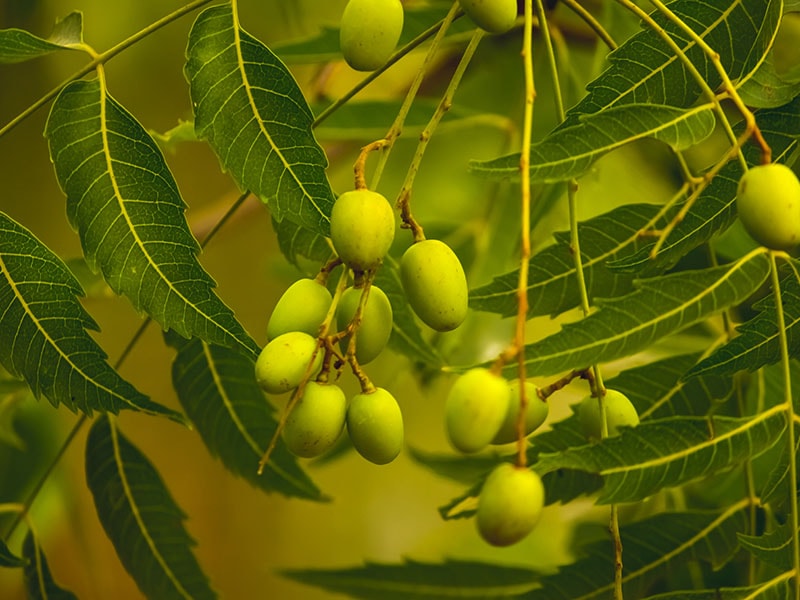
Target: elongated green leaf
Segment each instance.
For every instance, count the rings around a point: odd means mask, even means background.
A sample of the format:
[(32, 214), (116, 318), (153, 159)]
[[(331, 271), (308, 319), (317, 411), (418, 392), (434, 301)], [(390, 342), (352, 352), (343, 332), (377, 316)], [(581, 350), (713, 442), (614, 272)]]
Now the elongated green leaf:
[(785, 574), (768, 581), (750, 587), (728, 588), (718, 588), (711, 590), (685, 590), (649, 596), (644, 600), (788, 600), (792, 591), (791, 574)]
[(708, 475), (758, 455), (768, 449), (779, 440), (786, 426), (785, 416), (779, 406), (752, 418), (715, 417), (712, 422), (705, 418), (689, 417), (675, 417), (642, 423), (639, 427), (624, 429), (619, 437), (608, 438), (601, 443), (571, 448), (559, 453), (542, 453), (534, 467), (538, 472), (545, 473), (562, 468), (583, 470), (603, 476), (604, 484), (598, 503), (633, 502), (644, 498), (664, 488), (677, 486), (693, 479)]
[[(621, 528), (621, 536), (624, 549), (625, 562), (622, 580), (625, 598), (641, 598), (644, 586), (658, 577), (667, 576), (670, 570), (692, 560), (704, 560), (717, 567), (725, 563), (737, 549), (736, 533), (745, 529), (745, 512), (740, 509), (730, 509), (723, 513), (697, 512), (662, 513), (653, 517)], [(562, 569), (557, 574), (541, 579), (541, 588), (521, 596), (527, 600), (604, 600), (611, 597), (614, 584), (614, 553), (609, 551), (609, 540), (591, 543), (584, 551), (585, 557)]]
[(525, 347), (526, 368), (529, 375), (549, 375), (630, 355), (646, 347), (662, 337), (698, 322), (727, 307), (741, 302), (756, 290), (767, 277), (769, 270), (769, 262), (764, 252), (748, 256), (733, 264), (696, 271), (685, 271), (662, 277), (637, 282), (638, 289), (625, 297), (608, 301), (598, 301), (599, 310), (578, 322), (567, 324), (559, 332)]
[(433, 453), (410, 447), (408, 451), (410, 457), (418, 463), (440, 476), (465, 484), (471, 484), (491, 471), (499, 462), (497, 458), (482, 455), (472, 456), (455, 456), (451, 454)]
[[(687, 374), (687, 377), (703, 374), (730, 374), (745, 369), (753, 371), (763, 366), (777, 363), (780, 359), (780, 349), (779, 332), (774, 296), (771, 294), (753, 306), (760, 312), (753, 318), (737, 328), (739, 335), (701, 362)], [(781, 281), (781, 293), (784, 310), (784, 319), (790, 355), (795, 356), (800, 352), (800, 284), (793, 274)]]
[(739, 533), (738, 537), (741, 545), (760, 561), (773, 566), (783, 571), (790, 571), (793, 567), (793, 560), (792, 543), (793, 537), (791, 523), (787, 522), (772, 531), (759, 536), (753, 536)]
[(450, 560), (440, 564), (424, 563), (410, 560), (396, 565), (369, 563), (362, 567), (331, 570), (284, 570), (283, 575), (299, 582), (364, 600), (441, 600), (449, 598), (494, 599), (518, 597), (535, 586), (538, 578), (535, 571), (523, 568), (495, 565), (485, 563)]
[(72, 49), (83, 42), (82, 35), (82, 12), (76, 11), (56, 21), (52, 34), (46, 40), (23, 30), (15, 28), (0, 30), (0, 63), (17, 63), (48, 54), (55, 51), (67, 49)]
[(26, 560), (14, 554), (3, 540), (0, 540), (0, 567), (19, 567), (25, 565)]
[(198, 244), (190, 232), (183, 213), (185, 208), (174, 180), (156, 144), (134, 117), (109, 96), (100, 80), (73, 82), (62, 90), (52, 108), (46, 127), (51, 156), (60, 185), (67, 195), (68, 217), (79, 233), (84, 252), (90, 265), (99, 267), (112, 289), (127, 296), (138, 310), (143, 310), (164, 328), (172, 328), (185, 337), (197, 336), (212, 343), (239, 347), (253, 354), (259, 349), (237, 321), (232, 312), (213, 292), (214, 282), (197, 261)]
[(753, 75), (738, 89), (741, 99), (749, 106), (755, 108), (771, 108), (781, 106), (789, 102), (800, 93), (800, 82), (794, 81), (785, 81), (777, 71), (771, 53), (765, 61)]
[[(588, 95), (570, 111), (562, 127), (575, 126), (581, 114), (593, 114), (620, 104), (649, 103), (681, 107), (689, 107), (701, 95), (701, 89), (683, 62), (656, 32), (646, 27), (609, 56), (609, 68), (587, 86)], [(771, 44), (780, 21), (782, 0), (677, 0), (669, 4), (670, 10), (717, 52), (720, 63), (732, 80), (741, 79), (758, 67)], [(694, 41), (664, 16), (655, 11), (651, 14), (689, 59), (712, 89), (717, 88), (721, 81), (709, 58)]]
[(184, 422), (179, 414), (148, 399), (120, 376), (106, 361), (106, 355), (86, 330), (98, 330), (97, 325), (76, 298), (84, 294), (80, 285), (63, 262), (26, 229), (0, 212), (0, 362), (12, 375), (23, 378), (37, 397), (44, 395), (55, 407), (62, 403), (71, 410), (80, 410), (90, 416), (94, 410), (116, 412), (124, 408), (168, 416), (179, 422)]
[(232, 3), (205, 9), (195, 22), (189, 37), (185, 70), (189, 81), (195, 116), (195, 126), (199, 137), (207, 140), (216, 152), (222, 165), (243, 189), (248, 189), (270, 204), (273, 216), (279, 221), (287, 218), (316, 233), (327, 235), (329, 231), (329, 217), (334, 198), (325, 174), (327, 159), (310, 131), (313, 117), (300, 89), (285, 65), (264, 45), (241, 29)]
[[(592, 164), (603, 155), (637, 139), (652, 138), (662, 141), (679, 150), (693, 146), (709, 136), (714, 130), (714, 118), (711, 105), (704, 105), (685, 110), (653, 104), (627, 104), (621, 106), (609, 108), (601, 113), (582, 115), (574, 125), (557, 129), (530, 148), (530, 178), (532, 183), (551, 183), (579, 177), (588, 171)], [(519, 177), (520, 154), (516, 153), (487, 161), (471, 161), (469, 170), (480, 176), (492, 179), (503, 179)]]
[(254, 359), (225, 347), (211, 346), (197, 339), (186, 341), (171, 335), (171, 342), (178, 350), (172, 369), (173, 382), (180, 402), (211, 454), (219, 458), (231, 472), (246, 479), (250, 484), (267, 492), (276, 491), (285, 495), (318, 500), (322, 499), (322, 494), (304, 471), (298, 466), (297, 461), (281, 444), (274, 450), (262, 476), (257, 475), (258, 464), (277, 427), (274, 409), (264, 396), (255, 379)]
[(98, 516), (123, 565), (147, 597), (167, 600), (174, 598), (193, 600), (216, 597), (192, 552), (193, 541), (183, 527), (184, 514), (174, 501), (159, 474), (146, 456), (120, 433), (115, 423), (102, 416), (93, 424), (88, 437), (86, 451), (86, 466), (87, 484), (93, 495)]
[(298, 225), (289, 219), (285, 219), (279, 222), (273, 216), (272, 221), (273, 228), (277, 235), (280, 250), (290, 263), (297, 265), (302, 257), (316, 262), (323, 262), (334, 255), (326, 237)]
[(59, 586), (54, 580), (45, 556), (33, 534), (29, 532), (23, 543), (23, 552), (28, 562), (24, 569), (24, 576), (26, 591), (30, 600), (77, 600), (77, 596), (71, 592)]
[[(585, 284), (591, 302), (599, 293), (605, 298), (615, 297), (632, 291), (633, 274), (609, 269), (607, 263), (635, 253), (644, 243), (639, 233), (642, 229), (663, 227), (666, 223), (660, 216), (663, 207), (647, 204), (622, 206), (579, 225)], [(580, 296), (574, 258), (570, 252), (569, 233), (556, 233), (556, 244), (546, 248), (532, 257), (528, 273), (528, 316), (557, 315), (580, 304)], [(490, 283), (470, 291), (470, 307), (476, 310), (498, 313), (505, 317), (516, 314), (519, 268), (497, 277)]]

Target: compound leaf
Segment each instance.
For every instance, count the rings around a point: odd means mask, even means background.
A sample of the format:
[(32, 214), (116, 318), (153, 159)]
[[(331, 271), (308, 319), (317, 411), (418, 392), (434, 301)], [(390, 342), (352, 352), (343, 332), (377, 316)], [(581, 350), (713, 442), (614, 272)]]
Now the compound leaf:
[(793, 537), (791, 523), (788, 522), (778, 526), (772, 531), (759, 536), (754, 536), (738, 533), (740, 543), (744, 548), (758, 559), (783, 571), (791, 571), (793, 567), (793, 560), (792, 543)]
[(23, 570), (26, 591), (30, 600), (77, 600), (77, 596), (71, 592), (59, 586), (53, 579), (46, 557), (33, 534), (29, 531), (23, 543), (23, 553), (28, 561)]
[(90, 265), (100, 269), (113, 291), (126, 295), (137, 309), (144, 311), (165, 329), (171, 328), (187, 338), (195, 336), (220, 345), (237, 346), (252, 354), (259, 349), (238, 322), (231, 311), (213, 292), (214, 281), (197, 261), (198, 245), (190, 231), (184, 215), (185, 206), (174, 180), (157, 145), (135, 118), (109, 96), (101, 80), (74, 81), (64, 88), (54, 103), (46, 127), (51, 156), (60, 185), (66, 194), (69, 220), (79, 233), (84, 252)]
[(0, 30), (0, 63), (17, 63), (48, 54), (55, 51), (74, 48), (83, 42), (82, 35), (83, 28), (82, 13), (78, 11), (74, 11), (62, 19), (58, 19), (50, 36), (46, 40), (21, 29), (13, 28)]
[(136, 582), (143, 594), (151, 598), (192, 600), (216, 598), (192, 551), (194, 541), (185, 530), (183, 524), (185, 516), (170, 494), (159, 474), (144, 454), (120, 433), (115, 422), (106, 417), (100, 417), (93, 425), (89, 433), (86, 449), (86, 473), (88, 486), (94, 498), (97, 514), (123, 565)]
[(28, 230), (0, 212), (0, 364), (13, 375), (25, 379), (36, 397), (45, 396), (55, 407), (62, 403), (73, 411), (77, 409), (90, 416), (94, 410), (117, 412), (124, 407), (157, 415), (165, 415), (179, 422), (184, 422), (181, 415), (148, 399), (120, 376), (106, 361), (106, 355), (86, 330), (98, 330), (97, 325), (78, 301), (77, 296), (83, 296), (82, 288), (65, 264)]

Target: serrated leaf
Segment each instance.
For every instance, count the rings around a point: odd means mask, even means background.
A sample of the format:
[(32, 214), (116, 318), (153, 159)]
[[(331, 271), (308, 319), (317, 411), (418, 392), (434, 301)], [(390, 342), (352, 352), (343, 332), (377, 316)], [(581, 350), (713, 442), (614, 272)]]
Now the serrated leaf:
[(473, 456), (458, 456), (450, 454), (428, 452), (408, 446), (408, 454), (417, 463), (442, 477), (464, 484), (472, 484), (478, 479), (484, 476), (500, 463), (498, 457), (481, 455)]
[(560, 331), (540, 341), (527, 345), (525, 349), (526, 370), (529, 375), (549, 375), (627, 356), (639, 351), (661, 338), (700, 321), (717, 312), (742, 301), (752, 294), (766, 279), (769, 272), (769, 262), (765, 253), (759, 252), (747, 256), (733, 264), (693, 271), (684, 271), (661, 277), (638, 281), (634, 292), (621, 298), (599, 302), (599, 310), (580, 321), (564, 325)]
[[(599, 294), (606, 298), (619, 296), (631, 291), (634, 277), (630, 274), (608, 269), (607, 263), (631, 254), (645, 243), (639, 233), (643, 228), (663, 226), (666, 222), (659, 218), (662, 207), (648, 203), (622, 206), (578, 225), (585, 282), (590, 301)], [(569, 233), (555, 233), (556, 243), (531, 257), (528, 275), (528, 318), (543, 315), (557, 315), (580, 304), (580, 296), (574, 258), (570, 252)], [(519, 268), (497, 277), (490, 283), (470, 291), (470, 307), (476, 310), (498, 313), (505, 318), (517, 313), (517, 289), (519, 278)]]
[(106, 361), (106, 355), (86, 330), (98, 330), (98, 326), (76, 298), (83, 295), (83, 290), (66, 265), (28, 230), (0, 212), (0, 343), (0, 364), (13, 375), (25, 379), (36, 397), (45, 396), (55, 407), (62, 403), (71, 410), (79, 410), (91, 417), (94, 410), (117, 412), (124, 408), (142, 411), (150, 414), (166, 416), (183, 423), (182, 415), (150, 400), (121, 377)]
[[(624, 567), (622, 582), (625, 597), (640, 598), (644, 585), (655, 578), (667, 574), (670, 569), (693, 560), (709, 561), (716, 566), (723, 565), (737, 549), (736, 533), (745, 529), (746, 517), (741, 508), (735, 507), (722, 513), (694, 512), (662, 513), (650, 518), (621, 528), (621, 537), (624, 549)], [(586, 556), (560, 570), (557, 574), (542, 578), (540, 588), (521, 596), (527, 600), (604, 600), (612, 596), (614, 584), (614, 553), (609, 551), (609, 540), (589, 544), (584, 552)]]
[(120, 433), (116, 424), (106, 417), (101, 417), (93, 425), (89, 433), (86, 449), (86, 468), (87, 484), (93, 495), (97, 514), (123, 565), (146, 597), (166, 600), (174, 598), (190, 600), (216, 597), (191, 550), (195, 543), (183, 527), (185, 515), (171, 496), (160, 475), (144, 454)]
[(792, 591), (790, 580), (793, 574), (785, 574), (763, 583), (748, 587), (729, 588), (725, 587), (711, 590), (681, 591), (664, 593), (653, 596), (649, 596), (644, 600), (788, 600)]
[[(777, 363), (780, 359), (780, 344), (774, 295), (770, 294), (753, 306), (759, 312), (755, 317), (737, 327), (738, 335), (729, 342), (719, 348), (710, 356), (695, 366), (686, 376), (690, 377), (703, 374), (731, 374), (744, 369), (753, 371), (763, 366)], [(781, 281), (781, 294), (784, 311), (784, 320), (790, 356), (797, 356), (800, 351), (800, 284), (792, 273)]]
[(746, 105), (753, 108), (771, 108), (781, 106), (789, 102), (800, 93), (800, 82), (794, 81), (785, 81), (777, 71), (771, 53), (753, 75), (739, 87), (738, 91), (741, 98)]
[(178, 351), (172, 366), (173, 384), (182, 407), (200, 435), (209, 452), (220, 460), (233, 473), (245, 479), (253, 486), (267, 492), (275, 491), (285, 495), (317, 500), (323, 499), (322, 493), (281, 443), (276, 447), (262, 475), (257, 474), (258, 464), (277, 427), (274, 408), (264, 396), (255, 379), (254, 359), (233, 350), (217, 346), (210, 346), (197, 338), (187, 342), (174, 335), (170, 342)]
[(787, 522), (777, 527), (772, 531), (759, 536), (747, 535), (743, 533), (737, 533), (741, 546), (762, 562), (771, 565), (782, 571), (790, 571), (793, 567), (793, 554), (792, 547), (793, 535), (791, 523)]
[[(558, 128), (544, 138), (530, 147), (530, 183), (551, 183), (579, 177), (588, 171), (596, 160), (605, 154), (635, 140), (650, 138), (662, 141), (677, 150), (685, 149), (702, 141), (713, 132), (715, 122), (712, 105), (708, 104), (684, 110), (678, 108), (649, 104), (629, 104), (609, 108), (600, 113), (582, 115), (574, 125)], [(520, 153), (516, 153), (487, 161), (470, 161), (470, 171), (479, 176), (490, 179), (504, 179), (519, 177)]]
[(538, 578), (537, 572), (529, 569), (469, 561), (449, 560), (443, 563), (425, 563), (408, 560), (401, 564), (389, 564), (367, 563), (364, 567), (324, 570), (319, 569), (283, 570), (282, 575), (299, 582), (364, 600), (441, 600), (449, 598), (465, 598), (484, 600), (518, 597), (535, 586)]
[(60, 185), (66, 194), (69, 220), (80, 236), (83, 250), (90, 265), (99, 269), (113, 290), (128, 297), (136, 309), (144, 311), (165, 329), (171, 328), (187, 338), (197, 336), (211, 343), (239, 347), (248, 353), (257, 353), (258, 347), (234, 317), (233, 312), (213, 293), (214, 281), (197, 261), (198, 245), (190, 231), (184, 215), (185, 206), (174, 180), (157, 145), (133, 116), (113, 99), (99, 80), (73, 82), (64, 88), (54, 102), (46, 127), (51, 156)]
[(14, 554), (10, 549), (4, 540), (0, 540), (0, 567), (20, 567), (26, 564), (26, 560)]
[(23, 542), (23, 552), (28, 562), (24, 568), (24, 581), (29, 600), (77, 600), (77, 596), (71, 592), (59, 586), (54, 580), (46, 558), (41, 548), (30, 531)]
[(634, 428), (624, 428), (620, 436), (608, 438), (601, 443), (574, 447), (558, 453), (542, 453), (534, 467), (537, 472), (545, 473), (562, 468), (583, 470), (601, 475), (604, 479), (604, 485), (598, 499), (598, 503), (636, 502), (664, 488), (677, 486), (694, 479), (714, 473), (758, 455), (773, 446), (781, 437), (786, 426), (783, 407), (776, 407), (751, 418), (715, 417), (711, 420), (697, 417), (677, 417), (645, 422)]
[(329, 235), (329, 214), (335, 199), (325, 174), (328, 160), (311, 132), (313, 116), (298, 85), (283, 63), (262, 43), (241, 29), (233, 5), (225, 4), (206, 9), (199, 15), (190, 32), (185, 70), (190, 86), (198, 137), (206, 139), (217, 154), (224, 169), (228, 171), (240, 187), (251, 191), (268, 203), (275, 218), (280, 221), (286, 218), (318, 234)]
[[(701, 89), (683, 62), (659, 35), (648, 27), (609, 55), (609, 68), (587, 86), (588, 95), (569, 112), (562, 128), (575, 125), (580, 115), (596, 113), (621, 104), (648, 103), (682, 107), (689, 107), (701, 94)], [(757, 68), (771, 44), (780, 21), (782, 0), (677, 0), (669, 4), (670, 10), (718, 53), (717, 58), (731, 80), (745, 78), (748, 73)], [(713, 90), (722, 82), (709, 57), (676, 24), (654, 10), (651, 15), (675, 42)]]
[(273, 216), (271, 221), (276, 234), (280, 250), (290, 263), (297, 265), (302, 257), (317, 262), (323, 262), (332, 256), (332, 249), (326, 237), (298, 225), (289, 219), (285, 219), (279, 222)]
[(50, 38), (44, 39), (34, 35), (27, 31), (14, 28), (0, 30), (0, 63), (17, 63), (48, 54), (55, 51), (67, 49), (72, 49), (83, 42), (82, 35), (82, 12), (74, 11), (62, 19), (57, 20)]

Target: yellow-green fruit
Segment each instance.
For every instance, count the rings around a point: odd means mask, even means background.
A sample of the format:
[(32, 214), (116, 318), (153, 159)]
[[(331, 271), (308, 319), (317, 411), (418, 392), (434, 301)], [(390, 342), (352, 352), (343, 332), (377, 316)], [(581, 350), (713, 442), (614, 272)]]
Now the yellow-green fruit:
[(508, 381), (484, 368), (474, 368), (459, 376), (448, 393), (445, 404), (445, 424), (449, 440), (456, 450), (466, 453), (478, 452), (489, 444), (497, 434), (504, 420), (508, 408), (510, 391)]
[[(624, 394), (615, 390), (608, 389), (604, 398), (608, 435), (610, 437), (618, 435), (620, 427), (628, 426), (632, 427), (639, 424), (639, 416), (633, 404)], [(597, 397), (587, 396), (581, 402), (577, 411), (579, 422), (585, 437), (591, 441), (601, 440), (602, 421), (599, 403)]]
[(393, 461), (403, 448), (404, 432), (402, 414), (396, 399), (384, 388), (376, 388), (374, 392), (357, 394), (352, 399), (347, 411), (347, 427), (349, 436), (356, 450), (366, 459), (376, 464), (382, 465)]
[[(356, 333), (356, 358), (360, 364), (365, 364), (375, 359), (385, 347), (392, 331), (393, 317), (391, 305), (387, 296), (381, 289), (372, 284), (361, 318), (361, 323)], [(359, 288), (349, 288), (343, 293), (337, 308), (337, 323), (340, 331), (345, 329), (355, 315), (363, 290)], [(341, 347), (345, 352), (350, 340), (349, 337), (342, 340)]]
[(339, 196), (333, 206), (330, 220), (331, 240), (338, 255), (346, 265), (355, 271), (361, 272), (373, 269), (380, 264), (392, 243), (395, 231), (395, 218), (393, 209), (385, 197), (376, 192), (365, 190), (353, 190)]
[(466, 317), (468, 309), (468, 288), (464, 271), (458, 258), (448, 245), (438, 240), (424, 240), (409, 247), (402, 257), (400, 265), (400, 276), (404, 291), (410, 305), (419, 318), (430, 327), (438, 331), (449, 331), (458, 327)]
[(477, 527), (482, 539), (495, 546), (507, 546), (520, 541), (530, 533), (540, 518), (545, 500), (545, 492), (541, 479), (537, 473), (526, 468), (521, 468), (508, 463), (504, 463), (496, 467), (486, 480), (480, 493), (476, 517)]
[(282, 334), (294, 331), (300, 331), (313, 336), (317, 335), (319, 328), (326, 316), (332, 301), (331, 295), (327, 288), (313, 279), (305, 278), (297, 281), (288, 288), (278, 301), (270, 317), (267, 328), (267, 337), (271, 340)]
[[(288, 332), (277, 337), (269, 342), (262, 350), (256, 362), (255, 369), (256, 379), (264, 391), (274, 394), (279, 394), (287, 392), (297, 387), (306, 373), (317, 346), (317, 340), (308, 334), (301, 332)], [(315, 375), (321, 367), (324, 353), (320, 350), (316, 354), (313, 365), (310, 371), (311, 376)]]
[(488, 32), (498, 34), (507, 32), (514, 26), (517, 15), (517, 0), (459, 0), (461, 6), (464, 11), (476, 25)]
[(317, 383), (312, 381), (306, 384), (302, 397), (289, 415), (282, 433), (283, 439), (288, 449), (297, 456), (307, 458), (318, 456), (333, 446), (339, 437), (345, 424), (346, 406), (346, 396), (338, 385)]
[(800, 245), (800, 182), (792, 170), (784, 164), (773, 163), (750, 168), (741, 178), (738, 185), (736, 205), (739, 217), (745, 229), (758, 243), (771, 249), (788, 250)]
[[(517, 422), (520, 405), (520, 390), (519, 379), (514, 379), (509, 384), (510, 394), (505, 418), (498, 432), (492, 440), (491, 444), (506, 444), (517, 440)], [(524, 421), (525, 436), (529, 435), (543, 424), (549, 412), (548, 403), (540, 399), (537, 393), (537, 387), (532, 382), (526, 381), (525, 386), (525, 393), (527, 402)]]
[(361, 71), (373, 71), (384, 65), (394, 51), (402, 32), (404, 17), (401, 0), (350, 0), (345, 8), (340, 21), (340, 48), (346, 61), (353, 69)]

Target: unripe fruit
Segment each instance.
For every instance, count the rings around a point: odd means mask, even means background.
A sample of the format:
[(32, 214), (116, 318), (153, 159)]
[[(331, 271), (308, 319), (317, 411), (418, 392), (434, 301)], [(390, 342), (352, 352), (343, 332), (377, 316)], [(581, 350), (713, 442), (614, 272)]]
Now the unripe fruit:
[(385, 197), (378, 193), (363, 189), (346, 192), (338, 197), (333, 206), (330, 220), (331, 238), (335, 250), (344, 263), (355, 271), (361, 272), (373, 269), (379, 265), (393, 242), (395, 230), (395, 219), (393, 209)]
[[(269, 342), (262, 350), (256, 362), (255, 369), (256, 378), (260, 386), (268, 393), (279, 394), (287, 392), (295, 388), (299, 385), (307, 371), (310, 362), (317, 346), (317, 339), (303, 332), (290, 332), (281, 335)], [(323, 353), (320, 349), (316, 354), (313, 367), (310, 372), (312, 377), (318, 372), (321, 366), (323, 358)]]
[(459, 0), (461, 6), (464, 11), (476, 25), (488, 32), (498, 34), (507, 32), (514, 26), (517, 15), (517, 0)]
[[(619, 434), (619, 427), (628, 426), (634, 427), (640, 423), (637, 411), (627, 396), (615, 390), (608, 389), (604, 398), (608, 435), (612, 437)], [(591, 396), (586, 396), (581, 402), (577, 410), (579, 422), (584, 435), (591, 441), (601, 440), (602, 420), (598, 398)]]
[(739, 180), (736, 203), (738, 214), (745, 229), (758, 243), (771, 249), (788, 250), (800, 244), (800, 182), (792, 170), (784, 164), (773, 163), (750, 168)]
[(402, 257), (400, 265), (400, 276), (404, 291), (410, 305), (419, 318), (430, 327), (438, 331), (449, 331), (458, 327), (466, 317), (468, 309), (468, 288), (465, 273), (458, 258), (448, 245), (438, 240), (424, 240), (409, 247)]
[(270, 317), (267, 328), (268, 339), (272, 340), (282, 334), (294, 331), (300, 331), (313, 336), (317, 335), (319, 328), (326, 316), (332, 301), (331, 294), (325, 286), (312, 279), (304, 278), (295, 282), (286, 290), (278, 301)]
[[(391, 305), (387, 296), (381, 289), (372, 284), (361, 318), (361, 323), (356, 333), (356, 359), (361, 364), (365, 364), (375, 359), (385, 347), (392, 331), (393, 317)], [(349, 288), (343, 293), (337, 308), (337, 323), (340, 331), (345, 329), (355, 315), (363, 290), (359, 288)], [(350, 338), (342, 339), (341, 346), (342, 350), (346, 351)]]
[(284, 442), (289, 450), (297, 456), (307, 458), (318, 456), (333, 446), (343, 430), (346, 412), (346, 396), (338, 385), (320, 383), (311, 381), (306, 384), (302, 397), (289, 415), (282, 433)]
[(350, 438), (357, 451), (366, 459), (378, 465), (386, 464), (394, 460), (402, 449), (404, 434), (402, 414), (397, 401), (388, 391), (382, 388), (376, 388), (374, 392), (358, 394), (352, 398), (347, 413), (347, 427)]
[(340, 48), (346, 61), (353, 69), (361, 71), (372, 71), (384, 65), (395, 49), (402, 31), (404, 16), (401, 0), (350, 0), (346, 6), (342, 15), (340, 25)]
[(479, 451), (488, 445), (497, 434), (504, 420), (508, 408), (510, 391), (508, 381), (484, 368), (474, 368), (461, 375), (452, 386), (445, 402), (445, 422), (447, 434), (452, 445), (461, 452), (470, 453)]
[(476, 517), (478, 530), (483, 539), (494, 546), (508, 546), (521, 540), (530, 533), (540, 518), (544, 506), (545, 492), (540, 477), (536, 472), (507, 463), (497, 466), (486, 480), (480, 493)]
[[(517, 440), (517, 422), (520, 406), (519, 399), (520, 393), (519, 379), (514, 379), (509, 384), (510, 394), (505, 418), (498, 432), (492, 440), (491, 444), (505, 444)], [(537, 393), (537, 388), (532, 382), (526, 381), (525, 390), (527, 403), (525, 414), (525, 436), (529, 435), (543, 424), (549, 412), (548, 403), (540, 399)]]

